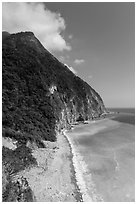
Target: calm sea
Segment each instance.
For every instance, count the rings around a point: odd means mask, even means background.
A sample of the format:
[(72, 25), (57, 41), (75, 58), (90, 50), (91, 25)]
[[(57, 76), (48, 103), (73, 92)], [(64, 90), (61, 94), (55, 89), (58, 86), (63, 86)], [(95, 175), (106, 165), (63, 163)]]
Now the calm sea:
[(135, 198), (135, 124), (135, 109), (111, 109), (111, 111), (120, 112), (115, 117), (108, 119), (99, 120), (83, 125), (74, 126), (74, 129), (67, 132), (68, 137), (75, 151), (76, 155), (77, 164), (78, 175), (82, 176), (83, 179), (79, 179), (82, 189), (84, 195), (88, 194), (93, 201), (118, 202), (133, 202)]
[(114, 112), (117, 112), (120, 113), (113, 118), (111, 119), (121, 122), (128, 123), (134, 125), (135, 125), (135, 108), (110, 108), (112, 109), (107, 109)]

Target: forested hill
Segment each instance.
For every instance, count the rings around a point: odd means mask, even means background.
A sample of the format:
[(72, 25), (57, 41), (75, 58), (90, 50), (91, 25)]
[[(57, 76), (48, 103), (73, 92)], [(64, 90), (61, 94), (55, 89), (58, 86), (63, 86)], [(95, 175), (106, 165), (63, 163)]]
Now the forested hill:
[(82, 121), (92, 119), (99, 116), (106, 111), (102, 100), (98, 93), (85, 82), (69, 70), (67, 66), (58, 61), (51, 53), (46, 50), (32, 32), (23, 32), (15, 34), (10, 34), (4, 31), (3, 36), (2, 45), (2, 64), (3, 68), (2, 73), (3, 82), (2, 86), (3, 106), (2, 122), (3, 130), (3, 152), (2, 157), (3, 167), (2, 165), (3, 173), (2, 185), (3, 189), (3, 201), (33, 201), (32, 191), (26, 178), (20, 178), (16, 183), (13, 179), (19, 172), (33, 165), (37, 165), (37, 161), (32, 155), (32, 149), (45, 147), (44, 141), (55, 141), (58, 133), (63, 129), (68, 127), (73, 123), (82, 119)]
[(81, 117), (85, 120), (100, 116), (105, 110), (105, 108), (102, 100), (98, 93), (85, 82), (69, 70), (67, 66), (58, 61), (51, 53), (46, 50), (32, 32), (23, 32), (9, 35), (5, 32), (6, 36), (3, 41), (2, 55), (3, 75), (3, 127), (5, 131), (8, 127), (9, 131), (19, 134), (20, 132), (20, 137), (25, 137), (27, 140), (27, 135), (33, 139), (37, 136), (40, 139), (55, 141), (55, 130), (60, 130)]

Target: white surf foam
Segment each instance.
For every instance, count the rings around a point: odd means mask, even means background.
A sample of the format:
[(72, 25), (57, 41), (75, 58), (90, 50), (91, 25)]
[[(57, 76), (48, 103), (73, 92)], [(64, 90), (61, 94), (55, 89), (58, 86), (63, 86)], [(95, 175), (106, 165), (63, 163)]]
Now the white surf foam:
[[(94, 184), (91, 180), (92, 180), (92, 177), (88, 170), (87, 166), (83, 159), (83, 158), (75, 147), (72, 139), (68, 136), (67, 131), (64, 131), (64, 135), (65, 135), (71, 147), (73, 156), (73, 163), (75, 171), (75, 173), (77, 184), (79, 187), (80, 191), (82, 195), (82, 198), (84, 202), (90, 202), (103, 201), (103, 199), (98, 195), (97, 195)], [(86, 178), (89, 178), (89, 187), (88, 185), (85, 181), (84, 179), (84, 175), (86, 175)], [(90, 194), (92, 194), (92, 196), (89, 195), (88, 190), (90, 190)]]

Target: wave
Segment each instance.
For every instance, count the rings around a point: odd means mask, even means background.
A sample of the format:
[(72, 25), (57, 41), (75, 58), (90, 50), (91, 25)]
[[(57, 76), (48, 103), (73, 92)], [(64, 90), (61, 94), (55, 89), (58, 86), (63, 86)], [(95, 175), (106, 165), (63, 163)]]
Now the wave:
[[(83, 158), (75, 147), (73, 141), (68, 135), (66, 129), (63, 133), (69, 143), (71, 147), (71, 149), (73, 156), (72, 160), (75, 172), (76, 180), (78, 186), (81, 194), (82, 196), (83, 202), (92, 202), (103, 201), (103, 200), (100, 195), (99, 196), (96, 192), (95, 186), (92, 180), (92, 176), (88, 169), (87, 165), (84, 161)], [(86, 182), (84, 178), (85, 176), (87, 181), (88, 179), (88, 182)], [(90, 196), (88, 192), (90, 190)]]

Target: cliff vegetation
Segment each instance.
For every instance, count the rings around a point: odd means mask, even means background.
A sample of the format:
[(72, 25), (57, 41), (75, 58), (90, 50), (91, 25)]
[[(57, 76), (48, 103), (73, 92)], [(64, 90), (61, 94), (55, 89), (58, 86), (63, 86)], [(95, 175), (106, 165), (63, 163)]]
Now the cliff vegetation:
[[(63, 64), (44, 48), (37, 38), (30, 32), (23, 32), (15, 34), (10, 34), (6, 32), (3, 35), (2, 58), (2, 76), (3, 80), (2, 85), (2, 97), (3, 107), (2, 121), (4, 144), (7, 144), (6, 141), (10, 141), (15, 148), (11, 148), (3, 147), (3, 200), (6, 201), (27, 201), (26, 197), (17, 196), (19, 193), (19, 184), (12, 183), (12, 176), (21, 170), (27, 168), (31, 165), (36, 165), (36, 162), (31, 153), (32, 149), (36, 146), (39, 148), (44, 148), (44, 141), (55, 141), (57, 133), (63, 129), (68, 127), (73, 123), (80, 120), (82, 121), (96, 118), (106, 111), (102, 100), (98, 93), (84, 81), (69, 70), (67, 66)], [(24, 195), (28, 196), (32, 201), (31, 191), (28, 187)], [(9, 197), (10, 193), (12, 196)]]

